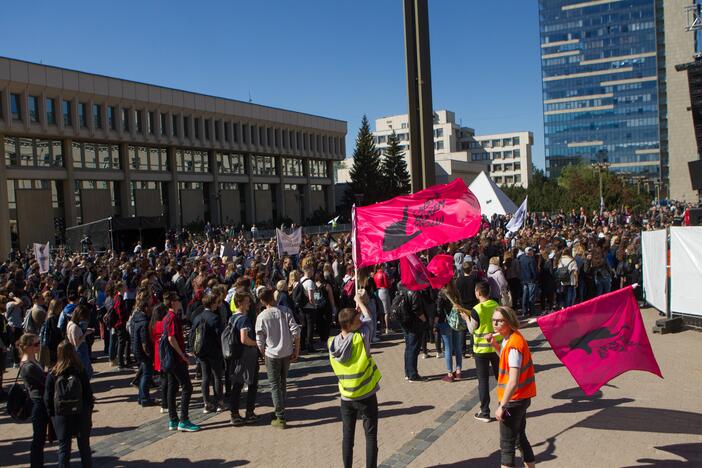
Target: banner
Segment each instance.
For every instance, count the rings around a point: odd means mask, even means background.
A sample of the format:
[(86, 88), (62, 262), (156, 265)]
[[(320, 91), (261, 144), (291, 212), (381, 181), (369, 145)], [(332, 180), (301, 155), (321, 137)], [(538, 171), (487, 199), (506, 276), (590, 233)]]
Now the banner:
[(671, 312), (679, 313), (702, 316), (700, 285), (702, 285), (702, 227), (670, 227), (671, 255), (670, 259), (671, 271)]
[(653, 354), (633, 291), (632, 286), (624, 288), (595, 298), (585, 302), (539, 318), (537, 322), (556, 355), (567, 368), (586, 395), (591, 395), (608, 382), (622, 373), (632, 370), (640, 370), (650, 372), (662, 378), (660, 369)]
[(230, 261), (233, 258), (235, 250), (235, 246), (233, 244), (226, 242), (228, 243), (222, 243), (220, 246), (220, 257), (228, 257)]
[(433, 186), (414, 194), (399, 196), (387, 201), (363, 207), (356, 207), (354, 213), (356, 268), (372, 265), (397, 259), (412, 253), (439, 245), (469, 238), (475, 235), (480, 228), (481, 214), (479, 202), (461, 179), (456, 179), (449, 184)]
[(50, 266), (50, 246), (48, 242), (45, 244), (33, 243), (33, 249), (35, 258), (39, 265), (39, 270), (41, 274), (49, 272)]
[(415, 291), (425, 289), (430, 286), (435, 289), (440, 289), (453, 279), (453, 257), (445, 254), (436, 255), (426, 267), (419, 258), (414, 254), (410, 254), (400, 258), (400, 264), (401, 282), (407, 289)]
[(527, 212), (527, 205), (528, 195), (510, 220), (506, 226), (507, 230), (513, 233), (519, 231), (522, 227), (526, 218)]
[(656, 231), (646, 231), (642, 232), (641, 244), (642, 252), (642, 265), (643, 285), (646, 301), (660, 311), (665, 312), (667, 299), (666, 290), (666, 280), (667, 268), (666, 264), (667, 240), (667, 234), (665, 229)]
[(290, 234), (286, 234), (278, 228), (276, 228), (276, 236), (279, 256), (288, 255), (297, 255), (299, 254), (302, 237), (302, 230), (300, 226)]

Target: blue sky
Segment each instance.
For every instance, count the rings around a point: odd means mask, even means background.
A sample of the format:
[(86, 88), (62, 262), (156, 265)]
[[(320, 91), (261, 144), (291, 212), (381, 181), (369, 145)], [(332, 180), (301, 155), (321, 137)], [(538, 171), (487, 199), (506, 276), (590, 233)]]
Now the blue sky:
[[(123, 0), (119, 2), (14, 0), (4, 2), (0, 23), (0, 55), (247, 101), (263, 104), (341, 119), (348, 121), (347, 154), (352, 152), (354, 139), (363, 113), (372, 121), (381, 116), (407, 112), (401, 0), (276, 0), (240, 1)], [(509, 131), (534, 131), (534, 163), (541, 168), (544, 164), (537, 1), (531, 0), (485, 1), (478, 0), (429, 0), (434, 109), (452, 109), (463, 124), (482, 134)]]

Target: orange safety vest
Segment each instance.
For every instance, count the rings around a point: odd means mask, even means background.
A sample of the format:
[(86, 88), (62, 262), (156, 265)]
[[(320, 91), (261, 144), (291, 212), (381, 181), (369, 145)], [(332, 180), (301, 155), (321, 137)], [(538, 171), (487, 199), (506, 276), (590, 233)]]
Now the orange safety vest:
[(498, 399), (501, 401), (509, 378), (509, 362), (508, 358), (510, 349), (515, 349), (521, 353), (522, 357), (522, 366), (520, 370), (517, 387), (510, 400), (520, 400), (534, 397), (536, 395), (535, 372), (530, 351), (527, 342), (519, 331), (514, 331), (507, 342), (503, 344), (503, 348), (500, 353), (499, 370), (497, 388)]

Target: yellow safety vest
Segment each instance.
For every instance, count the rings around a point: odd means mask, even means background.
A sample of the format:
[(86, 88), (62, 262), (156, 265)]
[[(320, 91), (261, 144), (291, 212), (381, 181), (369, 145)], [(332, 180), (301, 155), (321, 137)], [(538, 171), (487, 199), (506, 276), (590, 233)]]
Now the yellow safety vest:
[[(352, 354), (350, 359), (343, 363), (339, 362), (330, 355), (330, 362), (334, 372), (339, 380), (339, 389), (342, 396), (351, 399), (360, 399), (375, 390), (382, 376), (372, 357), (367, 354), (361, 333), (354, 333), (352, 339)], [(332, 336), (327, 343), (330, 348), (334, 338)]]
[[(490, 344), (485, 337), (487, 334), (494, 333), (492, 318), (493, 312), (500, 305), (495, 301), (491, 299), (484, 302), (477, 304), (474, 309), (479, 317), (480, 322), (478, 328), (475, 329), (473, 335), (474, 339), (473, 350), (474, 354), (486, 354), (495, 352), (494, 348)], [(502, 342), (502, 337), (498, 334), (494, 335), (498, 342)]]

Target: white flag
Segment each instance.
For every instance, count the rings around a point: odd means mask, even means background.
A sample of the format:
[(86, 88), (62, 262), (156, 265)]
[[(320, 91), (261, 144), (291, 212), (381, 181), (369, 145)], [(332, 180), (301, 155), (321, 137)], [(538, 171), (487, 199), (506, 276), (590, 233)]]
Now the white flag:
[(327, 223), (328, 224), (336, 225), (337, 222), (340, 217), (341, 216), (338, 216), (334, 218)]
[(299, 254), (302, 237), (302, 230), (300, 226), (290, 234), (286, 234), (276, 227), (276, 236), (279, 256), (288, 255), (297, 255)]
[(506, 226), (507, 230), (513, 233), (520, 230), (524, 224), (526, 218), (527, 212), (527, 202), (528, 196), (527, 196)]
[(36, 243), (33, 244), (34, 256), (39, 265), (39, 269), (41, 274), (48, 272), (50, 267), (50, 247), (48, 241), (46, 244), (42, 244)]

